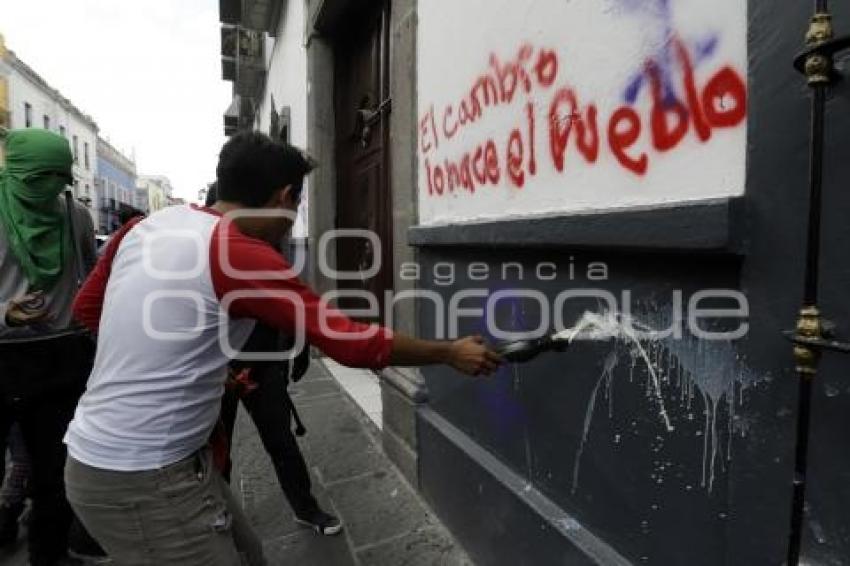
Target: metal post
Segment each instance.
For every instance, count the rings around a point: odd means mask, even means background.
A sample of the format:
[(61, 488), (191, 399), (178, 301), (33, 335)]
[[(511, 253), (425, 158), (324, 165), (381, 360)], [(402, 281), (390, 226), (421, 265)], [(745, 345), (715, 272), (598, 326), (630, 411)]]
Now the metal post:
[[(810, 146), (809, 192), (810, 192), (803, 304), (796, 327), (796, 337), (820, 341), (823, 337), (822, 321), (817, 307), (821, 226), (824, 120), (826, 92), (831, 76), (832, 58), (824, 53), (813, 51), (806, 57), (804, 71), (812, 88)], [(803, 524), (805, 515), (805, 499), (807, 464), (812, 388), (820, 357), (820, 349), (816, 346), (797, 343), (794, 348), (799, 385), (791, 522), (787, 558), (787, 566), (797, 566), (800, 554)], [(826, 0), (815, 0), (815, 10), (806, 39), (806, 45), (810, 50), (826, 43), (832, 38), (832, 28)]]

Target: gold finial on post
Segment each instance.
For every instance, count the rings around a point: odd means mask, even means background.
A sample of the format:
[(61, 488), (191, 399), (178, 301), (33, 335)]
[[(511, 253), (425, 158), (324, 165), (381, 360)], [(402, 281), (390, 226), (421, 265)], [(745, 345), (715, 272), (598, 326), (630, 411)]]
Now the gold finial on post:
[(806, 35), (805, 41), (808, 46), (815, 46), (832, 39), (833, 35), (832, 22), (831, 15), (826, 13), (817, 13), (812, 16), (809, 29)]
[[(804, 72), (808, 79), (809, 84), (818, 84), (829, 83), (832, 70), (831, 58), (817, 51), (809, 53), (805, 61)], [(831, 15), (826, 13), (816, 13), (812, 17), (805, 41), (807, 46), (811, 48), (820, 46), (833, 38)]]
[[(798, 317), (796, 328), (796, 333), (798, 337), (806, 339), (819, 339), (823, 337), (823, 327), (819, 309), (814, 306), (808, 306), (801, 309)], [(818, 362), (820, 357), (820, 350), (814, 347), (797, 343), (794, 347), (794, 354), (797, 366), (796, 368), (799, 373), (809, 379), (813, 378), (817, 371)]]

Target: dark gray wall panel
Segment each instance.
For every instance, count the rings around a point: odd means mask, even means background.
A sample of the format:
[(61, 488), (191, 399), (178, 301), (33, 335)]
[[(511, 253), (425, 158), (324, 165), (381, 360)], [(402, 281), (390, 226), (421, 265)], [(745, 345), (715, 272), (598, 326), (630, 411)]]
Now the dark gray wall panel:
[[(680, 238), (670, 246), (656, 246), (650, 229), (632, 243), (598, 237), (582, 235), (580, 221), (564, 239), (534, 232), (533, 225), (460, 227), (413, 232), (427, 272), (438, 262), (454, 263), (459, 275), (452, 286), (441, 287), (429, 276), (420, 284), (448, 298), (454, 291), (482, 286), (490, 291), (529, 286), (551, 298), (564, 289), (584, 285), (584, 279), (567, 277), (571, 254), (579, 273), (589, 260), (608, 262), (611, 277), (599, 286), (615, 292), (630, 288), (642, 317), (663, 319), (674, 288), (689, 293), (712, 286), (743, 290), (750, 302), (749, 335), (733, 344), (706, 346), (688, 340), (659, 349), (661, 365), (673, 373), (682, 365), (696, 375), (692, 398), (674, 378), (662, 388), (675, 431), (664, 430), (642, 367), (631, 368), (629, 353), (621, 353), (609, 383), (602, 375), (609, 345), (586, 345), (560, 355), (550, 354), (520, 368), (506, 368), (490, 381), (464, 380), (448, 370), (433, 367), (424, 371), (434, 410), (636, 564), (776, 565), (784, 561), (788, 536), (797, 382), (790, 348), (780, 331), (793, 327), (802, 293), (807, 204), (809, 89), (790, 64), (801, 46), (811, 13), (810, 2), (749, 1), (749, 104), (746, 197), (728, 232), (745, 247), (713, 246), (717, 254), (695, 254), (688, 251), (712, 249)], [(825, 354), (815, 388), (804, 555), (810, 563), (833, 565), (850, 563), (850, 358)], [(849, 221), (850, 74), (847, 59), (838, 62), (842, 79), (828, 100), (822, 268), (821, 307), (845, 336), (850, 335)], [(557, 281), (502, 279), (498, 273), (482, 283), (461, 275), (466, 265), (479, 260), (498, 270), (503, 262), (520, 262), (527, 267), (544, 260), (559, 263)], [(539, 315), (531, 302), (517, 301), (496, 313), (503, 327), (534, 327)], [(850, 4), (831, 3), (837, 32), (850, 32)], [(432, 334), (434, 317), (427, 304), (421, 308), (420, 332)], [(461, 332), (483, 331), (482, 320), (465, 319)], [(597, 304), (571, 305), (571, 317)], [(427, 476), (432, 483), (450, 481), (447, 473)], [(718, 234), (704, 229), (719, 224), (703, 222), (695, 234)], [(426, 482), (425, 491), (450, 493)], [(646, 253), (655, 247), (678, 253)], [(626, 253), (612, 249), (629, 247), (643, 250)]]
[[(429, 388), (431, 407), (522, 476), (532, 481), (534, 486), (633, 561), (657, 564), (721, 564), (725, 557), (725, 529), (729, 516), (729, 450), (742, 437), (732, 433), (743, 424), (735, 418), (742, 398), (762, 394), (765, 376), (745, 364), (719, 359), (727, 355), (736, 358), (736, 347), (725, 342), (709, 350), (694, 342), (651, 353), (670, 373), (670, 383), (661, 383), (666, 408), (676, 429), (667, 433), (653, 395), (646, 395), (650, 377), (642, 365), (632, 367), (629, 352), (619, 349), (610, 383), (603, 375), (603, 363), (615, 349), (611, 342), (578, 345), (564, 354), (547, 354), (524, 366), (505, 366), (491, 380), (463, 380), (450, 370), (431, 367), (424, 372)], [(645, 321), (663, 318), (678, 288), (687, 300), (697, 289), (737, 287), (738, 259), (734, 257), (693, 258), (689, 256), (582, 254), (519, 251), (509, 253), (480, 249), (422, 250), (421, 256), (428, 271), (455, 266), (456, 284), (444, 287), (431, 282), (427, 287), (449, 298), (455, 291), (480, 287), (491, 294), (500, 289), (536, 289), (552, 300), (562, 290), (588, 287), (611, 291), (622, 305), (621, 290), (632, 292), (631, 308)], [(495, 315), (502, 330), (520, 330), (538, 327), (540, 313), (534, 302), (520, 299), (501, 301)], [(497, 275), (489, 281), (479, 283), (466, 278), (469, 262), (487, 262)], [(597, 299), (574, 299), (564, 305), (565, 320), (575, 320), (585, 309), (598, 310)], [(611, 271), (609, 281), (589, 282), (583, 273), (590, 261), (606, 263)], [(541, 282), (533, 275), (534, 265), (557, 260), (558, 280)], [(674, 377), (676, 363), (702, 372), (686, 391)], [(525, 277), (501, 280), (502, 262), (522, 261)], [(469, 317), (460, 321), (461, 334), (488, 332), (481, 318)], [(421, 333), (434, 336), (435, 314), (427, 307), (421, 311)], [(462, 308), (482, 307), (485, 299), (467, 299)], [(710, 400), (710, 426), (706, 427), (706, 398)], [(735, 405), (726, 402), (735, 391)], [(666, 362), (674, 353), (679, 362)]]

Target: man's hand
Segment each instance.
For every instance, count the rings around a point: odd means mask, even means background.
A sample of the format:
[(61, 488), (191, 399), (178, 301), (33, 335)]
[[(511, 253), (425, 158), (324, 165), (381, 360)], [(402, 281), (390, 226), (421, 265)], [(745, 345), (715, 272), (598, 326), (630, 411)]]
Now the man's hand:
[(6, 316), (6, 325), (10, 327), (16, 327), (27, 326), (47, 321), (49, 318), (49, 311), (46, 309), (44, 296), (42, 291), (36, 291), (15, 299), (10, 300), (7, 307)]
[(455, 340), (450, 346), (448, 364), (461, 372), (471, 376), (488, 375), (495, 371), (501, 362), (500, 356), (488, 348), (481, 336), (471, 336)]
[(393, 349), (389, 365), (404, 366), (422, 366), (434, 364), (447, 364), (465, 374), (474, 376), (481, 375), (488, 375), (497, 369), (502, 360), (498, 354), (488, 348), (481, 336), (473, 336), (462, 338), (452, 341), (442, 341), (422, 340), (411, 337), (397, 331), (394, 335)]

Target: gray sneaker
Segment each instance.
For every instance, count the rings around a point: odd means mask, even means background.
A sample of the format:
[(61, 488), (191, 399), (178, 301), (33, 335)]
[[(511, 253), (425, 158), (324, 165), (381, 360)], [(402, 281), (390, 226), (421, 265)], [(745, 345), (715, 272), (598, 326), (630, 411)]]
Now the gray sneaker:
[(295, 520), (298, 524), (312, 529), (321, 535), (336, 535), (342, 531), (342, 524), (339, 519), (317, 508), (311, 512), (300, 516), (296, 514)]

